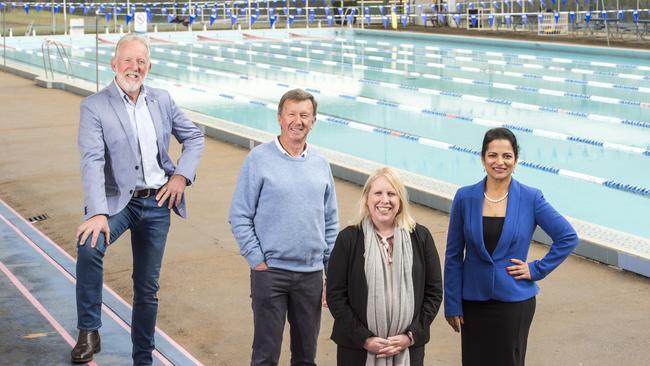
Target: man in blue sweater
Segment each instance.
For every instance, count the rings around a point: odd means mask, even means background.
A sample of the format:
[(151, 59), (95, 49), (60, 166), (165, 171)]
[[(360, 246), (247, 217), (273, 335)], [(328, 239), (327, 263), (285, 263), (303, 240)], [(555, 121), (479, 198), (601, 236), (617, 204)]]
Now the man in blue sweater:
[(285, 319), (289, 319), (291, 340), (291, 365), (314, 365), (320, 324), (323, 283), (323, 275), (338, 232), (338, 217), (334, 182), (328, 162), (319, 152), (306, 144), (306, 139), (316, 120), (317, 103), (311, 94), (296, 88), (284, 94), (279, 103), (277, 116), (281, 129), (280, 135), (272, 141), (255, 147), (248, 155), (241, 169), (230, 209), (229, 221), (241, 253), (251, 268), (251, 292), (254, 321), (254, 335), (251, 365), (278, 365)]

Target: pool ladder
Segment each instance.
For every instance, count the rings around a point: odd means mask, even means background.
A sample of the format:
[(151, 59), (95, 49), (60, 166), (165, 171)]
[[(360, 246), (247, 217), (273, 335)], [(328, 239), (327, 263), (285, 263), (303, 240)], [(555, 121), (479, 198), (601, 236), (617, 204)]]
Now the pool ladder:
[(25, 36), (29, 36), (32, 35), (33, 29), (34, 29), (34, 25), (35, 21), (33, 19), (28, 25), (25, 32)]
[(49, 88), (51, 81), (55, 80), (54, 79), (54, 71), (52, 65), (51, 49), (52, 45), (55, 48), (59, 58), (62, 60), (65, 70), (67, 78), (70, 78), (70, 64), (71, 64), (69, 56), (65, 48), (64, 44), (59, 41), (50, 39), (46, 39), (42, 44), (43, 65), (45, 74), (45, 78), (47, 82)]
[[(341, 22), (341, 28), (343, 28), (346, 23), (349, 28), (353, 28), (356, 22), (361, 18), (361, 28), (363, 28), (363, 21), (359, 12), (359, 8), (354, 7), (350, 7), (345, 10), (345, 11), (342, 17)], [(349, 16), (352, 15), (352, 17), (351, 21), (348, 21), (348, 16)]]

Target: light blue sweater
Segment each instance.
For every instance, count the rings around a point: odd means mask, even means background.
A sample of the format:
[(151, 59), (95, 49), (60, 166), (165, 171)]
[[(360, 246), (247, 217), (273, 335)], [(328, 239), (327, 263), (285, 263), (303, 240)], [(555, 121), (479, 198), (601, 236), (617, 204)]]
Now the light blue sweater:
[(268, 266), (297, 272), (313, 272), (325, 269), (338, 232), (338, 216), (334, 183), (329, 165), (326, 159), (311, 147), (305, 157), (291, 157), (282, 153), (273, 141), (257, 146), (249, 153), (242, 166), (230, 209), (229, 220), (233, 234), (239, 245), (241, 255), (245, 257), (251, 268), (265, 261)]

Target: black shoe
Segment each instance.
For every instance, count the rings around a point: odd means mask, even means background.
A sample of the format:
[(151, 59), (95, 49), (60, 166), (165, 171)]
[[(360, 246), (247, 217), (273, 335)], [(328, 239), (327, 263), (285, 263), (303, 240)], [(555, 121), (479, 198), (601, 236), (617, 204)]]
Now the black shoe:
[(92, 361), (95, 353), (99, 353), (101, 349), (101, 343), (98, 330), (86, 331), (88, 330), (80, 330), (77, 342), (71, 353), (71, 361), (74, 363), (86, 363)]

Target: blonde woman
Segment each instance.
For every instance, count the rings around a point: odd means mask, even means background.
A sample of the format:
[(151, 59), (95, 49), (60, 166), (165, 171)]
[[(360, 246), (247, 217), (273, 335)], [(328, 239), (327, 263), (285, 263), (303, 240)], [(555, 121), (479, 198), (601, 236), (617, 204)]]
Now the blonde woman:
[(439, 258), (433, 239), (427, 228), (416, 223), (411, 214), (406, 190), (396, 172), (389, 168), (382, 168), (371, 174), (363, 188), (357, 223), (344, 229), (338, 236), (329, 263), (327, 278), (327, 302), (334, 319), (332, 338), (337, 345), (337, 364), (346, 366), (365, 365), (378, 365), (410, 366), (423, 365), (425, 344), (429, 341), (429, 328), (438, 311), (442, 298), (442, 282)]

